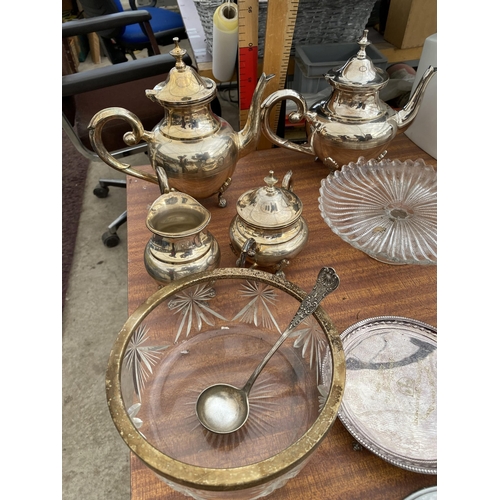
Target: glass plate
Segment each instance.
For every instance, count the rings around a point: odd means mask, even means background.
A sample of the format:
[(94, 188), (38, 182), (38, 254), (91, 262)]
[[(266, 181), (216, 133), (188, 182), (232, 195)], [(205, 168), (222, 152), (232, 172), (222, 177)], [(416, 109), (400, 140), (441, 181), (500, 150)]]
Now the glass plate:
[(324, 220), (334, 233), (353, 246), (379, 261), (389, 264), (418, 264), (431, 265), (437, 263), (437, 177), (435, 169), (420, 159), (402, 162), (398, 160), (365, 161), (361, 156), (357, 163), (351, 162), (321, 181), (319, 204), (319, 209)]
[(341, 336), (346, 359), (346, 386), (339, 413), (339, 417), (347, 429), (360, 444), (385, 460), (410, 471), (429, 474), (437, 474), (437, 332), (435, 328), (419, 321), (401, 317), (386, 316), (367, 319), (353, 325), (343, 332)]

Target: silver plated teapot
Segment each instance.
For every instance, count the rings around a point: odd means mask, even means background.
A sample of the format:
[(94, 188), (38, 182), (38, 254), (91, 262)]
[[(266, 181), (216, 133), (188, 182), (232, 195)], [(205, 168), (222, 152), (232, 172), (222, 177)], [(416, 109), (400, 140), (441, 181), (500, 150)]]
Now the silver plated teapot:
[[(370, 43), (367, 38), (368, 30), (365, 30), (359, 42), (359, 52), (339, 68), (330, 70), (325, 77), (332, 87), (331, 95), (326, 99), (318, 101), (308, 110), (304, 98), (296, 91), (289, 89), (279, 90), (270, 95), (262, 104), (262, 133), (275, 145), (315, 156), (328, 167), (336, 170), (352, 161), (357, 161), (359, 157), (382, 159), (389, 144), (397, 134), (405, 130), (411, 124), (419, 109), (427, 86), (437, 70), (431, 66), (425, 72), (409, 101), (400, 111), (396, 111), (380, 99), (379, 92), (387, 84), (389, 77), (386, 71), (376, 67), (366, 53), (366, 46)], [(294, 101), (298, 109), (289, 114), (289, 120), (295, 123), (305, 119), (308, 141), (304, 144), (297, 144), (277, 136), (271, 128), (269, 122), (269, 113), (275, 104), (286, 99)]]
[[(89, 125), (89, 135), (92, 146), (101, 159), (112, 168), (138, 178), (160, 185), (160, 193), (166, 193), (173, 189), (188, 194), (196, 199), (203, 199), (218, 194), (220, 207), (227, 205), (222, 193), (229, 187), (238, 160), (255, 150), (260, 131), (260, 105), (265, 86), (274, 75), (261, 75), (254, 92), (246, 124), (240, 132), (235, 132), (229, 123), (212, 112), (210, 104), (216, 97), (217, 89), (214, 81), (200, 75), (182, 61), (185, 50), (179, 46), (178, 39), (174, 38), (176, 46), (170, 53), (176, 60), (176, 66), (170, 70), (167, 79), (145, 93), (148, 98), (165, 108), (164, 118), (150, 131), (146, 131), (137, 115), (121, 107), (113, 107), (102, 110), (93, 117)], [(129, 145), (137, 144), (142, 140), (147, 142), (150, 161), (155, 173), (142, 172), (115, 158), (107, 151), (102, 140), (102, 130), (107, 121), (121, 119), (131, 124), (132, 130), (124, 135), (124, 142)]]

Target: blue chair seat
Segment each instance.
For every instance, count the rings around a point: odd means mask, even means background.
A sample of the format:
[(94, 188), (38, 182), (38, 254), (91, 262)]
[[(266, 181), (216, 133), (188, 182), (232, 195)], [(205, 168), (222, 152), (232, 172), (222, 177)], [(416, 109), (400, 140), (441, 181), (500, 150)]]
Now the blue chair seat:
[[(168, 31), (178, 29), (184, 29), (183, 19), (179, 13), (160, 8), (150, 7), (141, 7), (142, 10), (150, 11), (152, 18), (150, 22), (151, 27), (157, 39), (162, 37), (163, 33), (168, 36)], [(120, 38), (127, 44), (137, 44), (148, 43), (148, 38), (143, 33), (139, 24), (127, 25), (124, 31)]]

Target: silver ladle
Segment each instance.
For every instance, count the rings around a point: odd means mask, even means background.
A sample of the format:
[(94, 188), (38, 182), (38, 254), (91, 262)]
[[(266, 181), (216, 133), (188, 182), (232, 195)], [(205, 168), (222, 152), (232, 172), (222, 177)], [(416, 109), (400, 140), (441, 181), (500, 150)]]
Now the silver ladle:
[(305, 297), (287, 329), (283, 332), (278, 340), (254, 371), (242, 389), (226, 384), (217, 384), (207, 387), (199, 396), (196, 403), (196, 414), (201, 424), (210, 431), (220, 434), (228, 434), (241, 428), (247, 420), (249, 415), (249, 401), (248, 396), (256, 379), (269, 360), (296, 326), (315, 311), (323, 298), (336, 289), (339, 284), (339, 278), (334, 269), (329, 267), (324, 267), (320, 271), (312, 291)]

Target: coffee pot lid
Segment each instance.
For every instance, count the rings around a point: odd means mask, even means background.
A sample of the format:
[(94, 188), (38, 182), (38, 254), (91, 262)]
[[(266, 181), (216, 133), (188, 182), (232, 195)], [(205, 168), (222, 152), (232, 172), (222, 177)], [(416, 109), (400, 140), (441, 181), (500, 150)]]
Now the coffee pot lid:
[(367, 38), (368, 34), (368, 30), (364, 30), (363, 35), (358, 44), (360, 48), (355, 56), (351, 57), (344, 65), (339, 68), (330, 70), (324, 77), (333, 85), (340, 84), (343, 86), (362, 87), (380, 87), (389, 80), (389, 76), (387, 72), (375, 66), (370, 58), (366, 53), (366, 48), (370, 43)]
[[(302, 212), (302, 202), (290, 189), (275, 187), (278, 180), (274, 175), (274, 171), (270, 170), (269, 175), (264, 178), (266, 186), (248, 191), (239, 197), (237, 204), (237, 213), (247, 224), (263, 229), (276, 229), (288, 226), (296, 221), (300, 216)], [(290, 180), (291, 172), (286, 175), (287, 181), (283, 180), (283, 185)]]
[(164, 105), (187, 105), (207, 100), (211, 97), (215, 97), (216, 91), (216, 86), (214, 81), (208, 78), (202, 77), (192, 68), (184, 63), (182, 58), (187, 51), (179, 46), (179, 39), (174, 37), (175, 47), (169, 52), (176, 60), (175, 67), (171, 69), (165, 81), (155, 86), (153, 90), (146, 90), (146, 95), (152, 100)]

